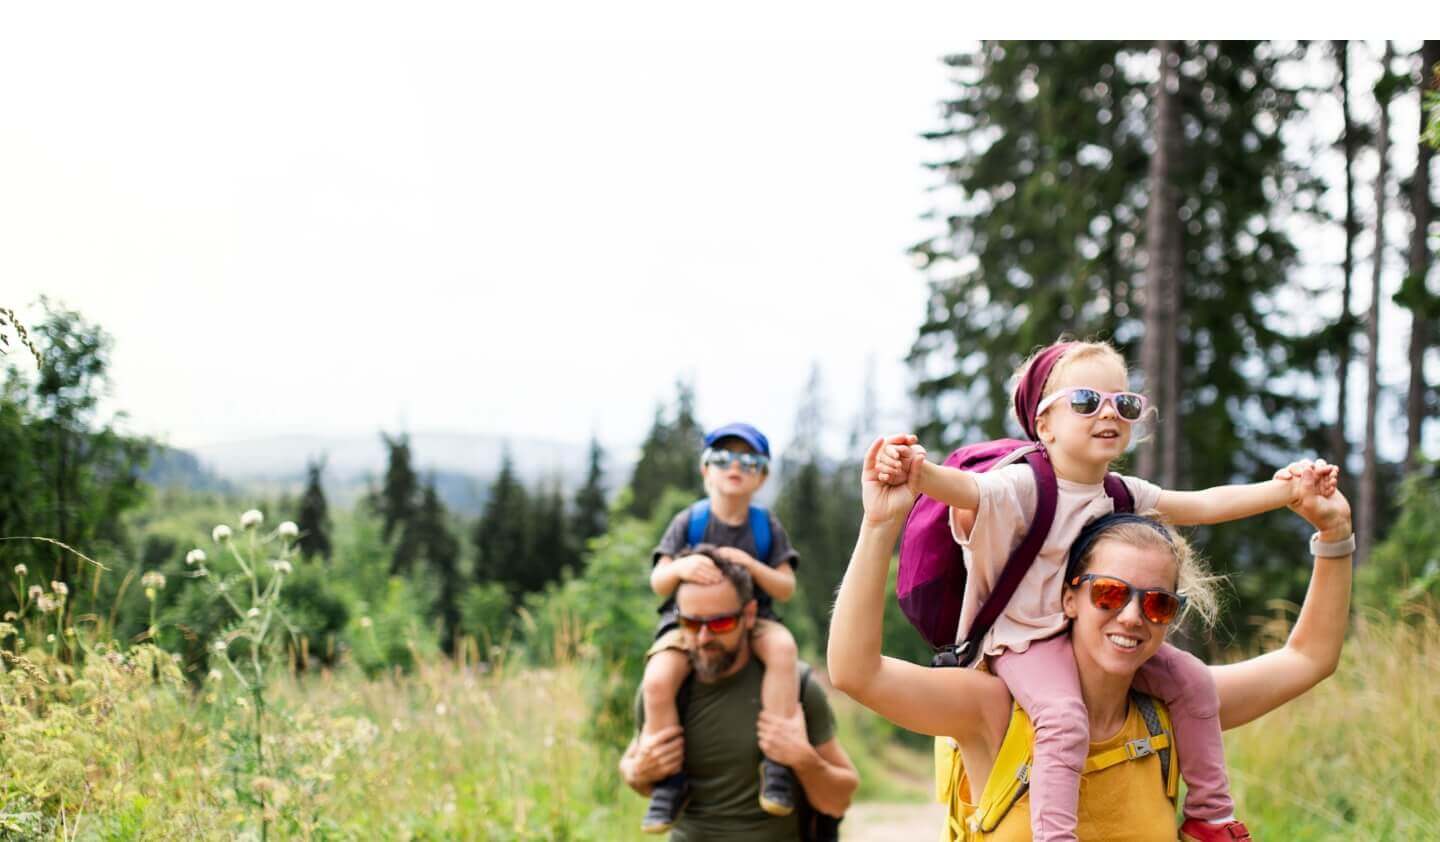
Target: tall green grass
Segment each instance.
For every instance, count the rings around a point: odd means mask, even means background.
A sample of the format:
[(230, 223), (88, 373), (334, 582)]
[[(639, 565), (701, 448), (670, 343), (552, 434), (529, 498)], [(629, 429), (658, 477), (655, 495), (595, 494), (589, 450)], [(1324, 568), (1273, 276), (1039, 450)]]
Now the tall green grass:
[(1440, 671), (1440, 623), (1432, 610), (1416, 610), (1403, 620), (1372, 613), (1357, 616), (1336, 674), (1306, 695), (1258, 721), (1227, 734), (1226, 748), (1238, 813), (1259, 838), (1294, 840), (1431, 840), (1440, 838)]

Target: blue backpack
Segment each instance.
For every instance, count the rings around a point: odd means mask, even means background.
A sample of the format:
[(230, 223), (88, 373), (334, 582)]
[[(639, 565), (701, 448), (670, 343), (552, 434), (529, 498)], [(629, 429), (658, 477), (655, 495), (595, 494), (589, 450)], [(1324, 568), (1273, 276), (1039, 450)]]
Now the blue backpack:
[[(765, 508), (751, 505), (749, 509), (748, 521), (757, 549), (757, 559), (766, 563), (772, 550), (772, 537), (769, 512)], [(702, 543), (711, 514), (709, 499), (702, 499), (689, 507), (689, 519), (687, 529), (687, 544), (692, 547)]]

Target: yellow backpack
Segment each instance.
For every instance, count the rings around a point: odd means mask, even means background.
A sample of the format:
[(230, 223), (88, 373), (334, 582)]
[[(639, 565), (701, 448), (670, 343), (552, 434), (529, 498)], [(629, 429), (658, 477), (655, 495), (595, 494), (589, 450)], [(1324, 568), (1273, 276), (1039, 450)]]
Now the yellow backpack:
[[(1027, 791), (1033, 750), (1033, 727), (1026, 713), (1015, 703), (1009, 726), (978, 804), (972, 808), (965, 800), (969, 794), (960, 787), (964, 771), (958, 744), (950, 738), (936, 738), (934, 746), (936, 766), (936, 797), (939, 802), (947, 805), (947, 821), (942, 830), (941, 842), (968, 842), (994, 830), (1016, 802)], [(1178, 765), (1173, 756), (1173, 732), (1168, 710), (1148, 695), (1132, 691), (1131, 700), (1139, 710), (1150, 735), (1088, 757), (1084, 773), (1089, 774), (1121, 763), (1159, 754), (1161, 774), (1167, 796), (1176, 799), (1178, 784)]]

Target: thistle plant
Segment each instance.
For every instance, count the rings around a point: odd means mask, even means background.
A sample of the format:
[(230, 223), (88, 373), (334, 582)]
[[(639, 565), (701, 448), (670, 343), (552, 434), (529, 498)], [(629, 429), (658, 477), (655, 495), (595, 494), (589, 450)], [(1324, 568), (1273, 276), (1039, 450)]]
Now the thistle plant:
[[(235, 781), (237, 795), (254, 803), (260, 810), (262, 840), (267, 838), (273, 810), (269, 803), (271, 790), (259, 783), (273, 779), (265, 742), (267, 678), (282, 655), (285, 636), (296, 637), (297, 631), (282, 611), (281, 595), (287, 577), (293, 572), (293, 561), (298, 559), (294, 544), (299, 529), (288, 520), (270, 533), (262, 533), (263, 513), (253, 509), (241, 514), (239, 537), (224, 523), (211, 530), (217, 557), (232, 560), (239, 572), (223, 574), (211, 568), (210, 556), (201, 547), (189, 551), (184, 559), (192, 577), (203, 580), (217, 599), (227, 605), (234, 617), (208, 646), (211, 663), (218, 665), (219, 677), (212, 671), (211, 680), (219, 686), (229, 677), (238, 687), (237, 707), (249, 709), (253, 750), (248, 768), (254, 772), (248, 788)], [(151, 632), (155, 627), (153, 590), (164, 587), (164, 577), (154, 572), (142, 580), (151, 599)]]

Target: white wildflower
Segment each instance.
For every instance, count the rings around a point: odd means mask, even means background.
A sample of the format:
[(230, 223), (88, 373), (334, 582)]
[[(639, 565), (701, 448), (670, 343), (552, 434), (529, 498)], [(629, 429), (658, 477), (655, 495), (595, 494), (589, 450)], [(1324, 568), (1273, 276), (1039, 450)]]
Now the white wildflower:
[(441, 702), (435, 705), (435, 711), (436, 715), (441, 716), (445, 716), (448, 709), (445, 703)]
[(207, 680), (214, 682), (215, 681), (219, 681), (223, 679), (223, 675), (219, 669), (211, 669), (207, 675)]
[(28, 567), (22, 563), (14, 566), (14, 573), (18, 576), (24, 578), (28, 573)]
[(50, 613), (58, 608), (59, 603), (48, 594), (42, 594), (37, 597), (34, 604), (41, 613)]
[(188, 552), (185, 557), (185, 564), (192, 566), (198, 564), (202, 564), (207, 561), (207, 557), (205, 553), (202, 549), (196, 548)]
[(221, 524), (214, 527), (212, 531), (212, 539), (217, 543), (224, 543), (229, 541), (231, 537), (231, 529), (227, 525)]
[(39, 598), (43, 593), (43, 589), (39, 584), (28, 587), (28, 598), (33, 601)]
[(48, 643), (52, 643), (56, 642), (56, 636), (52, 633), (47, 634), (46, 640)]
[(293, 540), (297, 538), (299, 533), (298, 526), (292, 521), (285, 521), (278, 525), (277, 532), (282, 539), (289, 540)]
[(151, 570), (147, 572), (142, 576), (141, 581), (142, 586), (148, 589), (153, 589), (157, 590), (164, 589), (166, 582), (166, 578), (161, 572)]
[(240, 524), (243, 529), (253, 529), (259, 526), (263, 521), (263, 514), (257, 509), (252, 509), (244, 512), (240, 518)]
[(51, 590), (57, 595), (62, 597), (68, 595), (68, 586), (65, 582), (57, 581), (51, 581)]
[(372, 619), (367, 616), (362, 616), (359, 621), (361, 628), (368, 629), (372, 627), (373, 623)]
[(3, 616), (3, 618), (6, 622), (11, 621), (18, 620), (18, 614), (14, 611), (6, 611)]
[(223, 639), (216, 639), (213, 644), (213, 649), (218, 653), (223, 653), (227, 650), (228, 646), (227, 642)]
[(293, 568), (290, 562), (286, 560), (281, 559), (279, 560), (274, 560), (270, 562), (272, 568), (278, 573), (283, 575), (287, 575), (293, 572)]
[(256, 607), (252, 607), (247, 613), (247, 617), (254, 618), (260, 616), (260, 610)]

